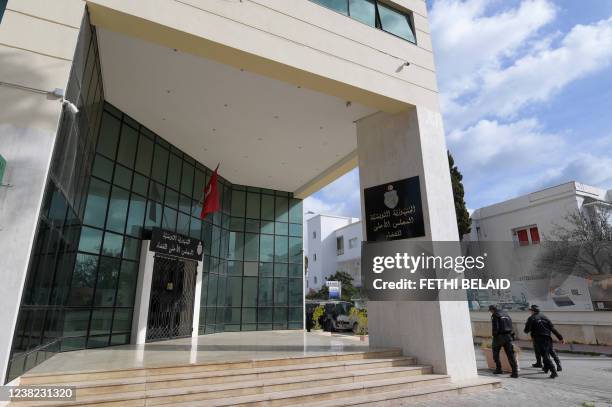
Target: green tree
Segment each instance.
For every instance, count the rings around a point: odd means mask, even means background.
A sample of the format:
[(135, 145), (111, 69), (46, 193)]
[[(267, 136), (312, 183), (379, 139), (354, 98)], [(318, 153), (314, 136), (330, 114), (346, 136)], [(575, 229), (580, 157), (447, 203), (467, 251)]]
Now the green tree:
[(471, 219), (465, 203), (464, 196), (465, 191), (462, 182), (463, 176), (454, 162), (454, 159), (449, 150), (447, 151), (450, 171), (453, 193), (457, 222), (458, 231), (460, 239), (471, 230)]

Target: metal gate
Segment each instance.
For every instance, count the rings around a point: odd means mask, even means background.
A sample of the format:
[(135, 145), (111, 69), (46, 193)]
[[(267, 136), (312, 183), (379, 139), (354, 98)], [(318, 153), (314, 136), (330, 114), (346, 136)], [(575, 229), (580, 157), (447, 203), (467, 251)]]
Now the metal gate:
[(192, 329), (197, 263), (193, 261), (164, 256), (156, 254), (154, 260), (147, 328), (147, 341), (151, 341), (191, 336)]

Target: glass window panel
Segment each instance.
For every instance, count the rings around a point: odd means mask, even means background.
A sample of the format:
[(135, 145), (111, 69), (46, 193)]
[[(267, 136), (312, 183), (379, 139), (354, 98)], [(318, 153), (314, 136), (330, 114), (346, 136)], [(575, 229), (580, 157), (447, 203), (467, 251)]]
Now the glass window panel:
[(288, 238), (284, 236), (275, 236), (274, 253), (274, 261), (281, 262), (288, 262)]
[(259, 219), (260, 215), (260, 195), (257, 193), (247, 192), (246, 213), (247, 218)]
[(132, 317), (132, 309), (115, 309), (113, 320), (113, 324), (112, 329), (113, 333), (120, 332), (124, 332), (131, 331)]
[(284, 278), (274, 278), (274, 305), (287, 305), (288, 289), (288, 279)]
[(110, 184), (104, 182), (96, 179), (92, 178), (90, 184), (85, 213), (84, 216), (84, 223), (86, 224), (103, 228), (105, 219), (110, 189)]
[(230, 277), (227, 279), (228, 283), (226, 294), (227, 299), (225, 305), (230, 306), (237, 307), (241, 307), (242, 295), (242, 277)]
[(162, 205), (158, 203), (151, 201), (147, 201), (147, 209), (145, 215), (145, 226), (148, 228), (154, 227), (158, 227), (161, 225), (162, 213)]
[(293, 306), (302, 305), (303, 301), (303, 279), (290, 278), (289, 281), (289, 305), (295, 305)]
[(303, 319), (303, 315), (304, 313), (302, 308), (300, 307), (290, 307), (289, 310), (288, 317), (289, 321), (300, 321), (300, 323)]
[(63, 331), (63, 337), (78, 336), (82, 336), (87, 334), (87, 330), (89, 322), (90, 310), (67, 310), (65, 313)]
[(289, 261), (292, 263), (301, 263), (302, 253), (302, 239), (295, 237), (289, 237)]
[(177, 211), (173, 209), (166, 207), (164, 207), (164, 209), (162, 221), (162, 228), (167, 230), (174, 231), (176, 230), (177, 216)]
[[(226, 300), (226, 292), (227, 276), (225, 275), (219, 275), (218, 285), (217, 300), (217, 306), (222, 306), (225, 304)], [(219, 319), (219, 314), (218, 317), (218, 322), (223, 322), (222, 319), (223, 318)]]
[(275, 222), (275, 234), (280, 235), (287, 235), (288, 233), (288, 225), (287, 223), (279, 222)]
[(244, 225), (245, 221), (244, 218), (242, 218), (232, 217), (230, 220), (230, 224), (229, 228), (231, 231), (235, 231), (240, 232), (244, 231)]
[(275, 263), (274, 266), (274, 277), (287, 277), (288, 275), (288, 264), (284, 263)]
[(104, 241), (102, 250), (102, 254), (108, 256), (120, 257), (122, 252), (123, 236), (114, 233), (106, 232), (104, 237)]
[(303, 223), (302, 216), (303, 218), (302, 200), (296, 199), (290, 199), (290, 204), (289, 221), (293, 223), (296, 223), (301, 225)]
[(200, 240), (202, 223), (200, 219), (199, 218), (191, 217), (191, 223), (189, 235), (191, 237)]
[(356, 20), (371, 26), (372, 27), (376, 27), (376, 15), (375, 6), (373, 0), (349, 0), (349, 5), (350, 17)]
[(258, 267), (259, 269), (258, 263), (254, 262), (245, 262), (243, 266), (244, 268), (244, 275), (247, 276), (257, 276), (258, 274)]
[(134, 236), (139, 237), (141, 236), (144, 219), (146, 204), (145, 198), (135, 194), (132, 194), (129, 209), (126, 228), (126, 234)]
[(185, 161), (183, 163), (183, 168), (181, 178), (181, 192), (191, 197), (192, 196), (194, 176), (194, 170), (195, 170), (194, 166)]
[(108, 213), (108, 218), (106, 228), (113, 231), (120, 233), (124, 232), (127, 215), (129, 196), (129, 191), (114, 186), (112, 190)]
[(410, 21), (410, 17), (379, 2), (378, 7), (381, 24), (383, 30), (414, 43), (416, 42)]
[(82, 337), (80, 338), (71, 338), (63, 339), (61, 343), (61, 351), (70, 351), (75, 350), (84, 349), (86, 337)]
[(133, 306), (134, 300), (134, 293), (137, 281), (138, 271), (138, 263), (123, 260), (119, 277), (116, 306), (119, 307), (129, 307)]
[(165, 199), (165, 204), (175, 209), (179, 209), (178, 208), (179, 195), (178, 192), (172, 189), (168, 188), (166, 188)]
[(132, 180), (132, 171), (120, 165), (116, 165), (113, 183), (126, 189), (130, 189)]
[(243, 260), (244, 235), (243, 233), (235, 232), (229, 232), (229, 251), (228, 258), (231, 260)]
[(203, 191), (206, 185), (206, 180), (204, 172), (196, 168), (195, 172), (193, 188), (193, 193), (192, 197), (196, 199), (201, 200), (203, 196)]
[[(241, 309), (239, 308), (226, 308), (225, 311), (225, 315), (224, 322), (227, 324), (240, 324), (241, 316)], [(225, 326), (225, 331), (231, 331), (233, 328), (228, 329), (228, 326)]]
[(231, 216), (244, 217), (245, 215), (245, 203), (246, 193), (243, 191), (235, 190), (235, 188), (232, 192), (231, 205)]
[(148, 195), (150, 199), (151, 199), (157, 202), (163, 202), (164, 196), (164, 188), (162, 184), (157, 183), (153, 181), (151, 181), (149, 187)]
[(168, 159), (169, 151), (163, 148), (159, 145), (155, 145), (154, 155), (152, 169), (151, 177), (159, 182), (164, 183), (166, 182), (166, 173), (168, 165)]
[(219, 275), (211, 274), (209, 276), (208, 286), (207, 301), (207, 305), (212, 306), (216, 306), (217, 300), (217, 287)]
[(261, 276), (266, 277), (272, 277), (274, 272), (274, 264), (265, 262), (267, 263), (261, 262), (263, 263), (259, 263), (259, 271)]
[(302, 229), (302, 225), (300, 224), (295, 224), (291, 223), (290, 225), (289, 223), (289, 235), (291, 236), (295, 236), (302, 237), (303, 230)]
[(120, 121), (106, 112), (104, 111), (98, 141), (97, 151), (114, 161), (115, 157), (118, 142), (120, 126)]
[[(192, 212), (192, 210), (191, 206), (192, 202), (191, 198), (190, 198), (185, 195), (180, 195), (179, 202), (179, 209), (183, 212), (193, 216), (197, 214)], [(197, 216), (199, 216), (198, 212)]]
[(242, 324), (246, 323), (253, 324), (257, 322), (257, 319), (256, 308), (242, 308)]
[(130, 340), (130, 335), (128, 334), (120, 334), (118, 335), (112, 335), (111, 340), (111, 345), (118, 345), (129, 344)]
[(148, 138), (141, 134), (139, 141), (138, 148), (138, 153), (136, 157), (136, 161), (135, 170), (147, 176), (150, 174), (153, 154), (153, 149), (154, 143)]
[(261, 197), (261, 219), (268, 220), (275, 220), (274, 213), (274, 196), (267, 195), (263, 194)]
[(245, 233), (244, 250), (244, 261), (257, 261), (259, 252), (259, 234)]
[(230, 275), (242, 276), (243, 270), (243, 263), (239, 261), (228, 261), (227, 264), (227, 273)]
[(134, 168), (134, 161), (136, 153), (138, 140), (138, 132), (131, 127), (124, 124), (122, 127), (121, 135), (117, 157), (117, 162), (118, 162), (130, 168)]
[(137, 173), (134, 173), (134, 177), (133, 182), (132, 191), (144, 196), (147, 196), (149, 180), (145, 177)]
[(68, 301), (68, 305), (86, 306), (91, 305), (92, 302), (98, 262), (98, 256), (87, 255), (79, 253), (77, 256), (71, 284), (70, 293)]
[(348, 15), (348, 13), (347, 0), (313, 0), (314, 2), (319, 4), (323, 6), (346, 15)]
[(113, 162), (106, 158), (101, 155), (97, 154), (95, 158), (94, 165), (93, 164), (92, 174), (95, 176), (103, 179), (110, 182), (112, 179), (113, 166)]
[(102, 241), (102, 231), (95, 229), (87, 227), (82, 227), (79, 245), (79, 251), (81, 251), (98, 254), (100, 250)]
[(110, 333), (112, 323), (112, 319), (113, 309), (94, 309), (92, 313), (90, 331), (89, 335), (95, 335), (106, 334)]
[(273, 278), (259, 278), (259, 282), (258, 305), (261, 306), (272, 305), (273, 301)]
[(274, 322), (277, 323), (286, 323), (287, 321), (287, 308), (283, 307), (276, 307), (278, 308), (274, 308)]
[(243, 277), (243, 292), (242, 307), (253, 307), (257, 305), (257, 277)]
[(290, 264), (289, 267), (289, 276), (292, 277), (296, 277), (298, 278), (302, 276), (303, 271), (303, 267), (301, 263), (297, 264)]
[(259, 220), (247, 219), (245, 221), (245, 231), (247, 232), (258, 233), (260, 232), (259, 228), (260, 228)]
[(124, 242), (123, 254), (123, 258), (134, 260), (139, 260), (141, 240), (128, 237), (125, 237)]
[[(272, 322), (273, 310), (271, 307), (260, 307), (262, 308), (258, 308), (258, 323), (270, 323)], [(261, 330), (261, 326), (257, 328)]]
[(270, 234), (274, 234), (274, 226), (275, 222), (269, 221), (262, 221), (261, 224), (261, 233)]
[(99, 267), (97, 275), (97, 281), (94, 300), (94, 306), (113, 306), (115, 301), (115, 295), (120, 266), (120, 260), (106, 257), (101, 257), (99, 263)]
[(288, 222), (288, 199), (285, 197), (281, 197), (277, 196), (275, 200), (276, 200), (276, 204), (275, 206), (276, 210), (275, 212), (276, 216), (275, 218), (277, 222)]
[(178, 191), (180, 188), (180, 181), (182, 165), (182, 159), (174, 154), (170, 154), (168, 169), (167, 185), (174, 189)]
[(185, 235), (189, 235), (189, 231), (191, 220), (190, 216), (182, 213), (183, 212), (179, 212), (178, 216), (177, 227), (177, 233), (179, 233)]
[(274, 261), (274, 236), (270, 235), (260, 235), (260, 261), (269, 262)]

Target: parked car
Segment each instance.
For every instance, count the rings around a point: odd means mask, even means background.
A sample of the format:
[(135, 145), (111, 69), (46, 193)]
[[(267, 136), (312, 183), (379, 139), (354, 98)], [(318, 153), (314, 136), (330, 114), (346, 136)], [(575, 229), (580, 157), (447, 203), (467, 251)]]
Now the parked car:
[(327, 300), (329, 301), (319, 300), (307, 300), (305, 306), (307, 315), (312, 313), (317, 306), (323, 305), (325, 311), (323, 316), (319, 319), (319, 323), (325, 331), (334, 332), (332, 331), (347, 330), (351, 330), (356, 331), (358, 327), (358, 322), (354, 316), (350, 315), (350, 310), (355, 307), (351, 302), (345, 301)]

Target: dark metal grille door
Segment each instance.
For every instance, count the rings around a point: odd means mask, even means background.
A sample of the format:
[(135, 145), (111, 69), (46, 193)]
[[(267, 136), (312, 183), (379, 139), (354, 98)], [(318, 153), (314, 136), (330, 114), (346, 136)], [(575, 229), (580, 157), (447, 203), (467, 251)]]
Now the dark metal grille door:
[(154, 261), (147, 329), (147, 341), (191, 336), (192, 332), (193, 312), (197, 262), (158, 255), (156, 255)]

